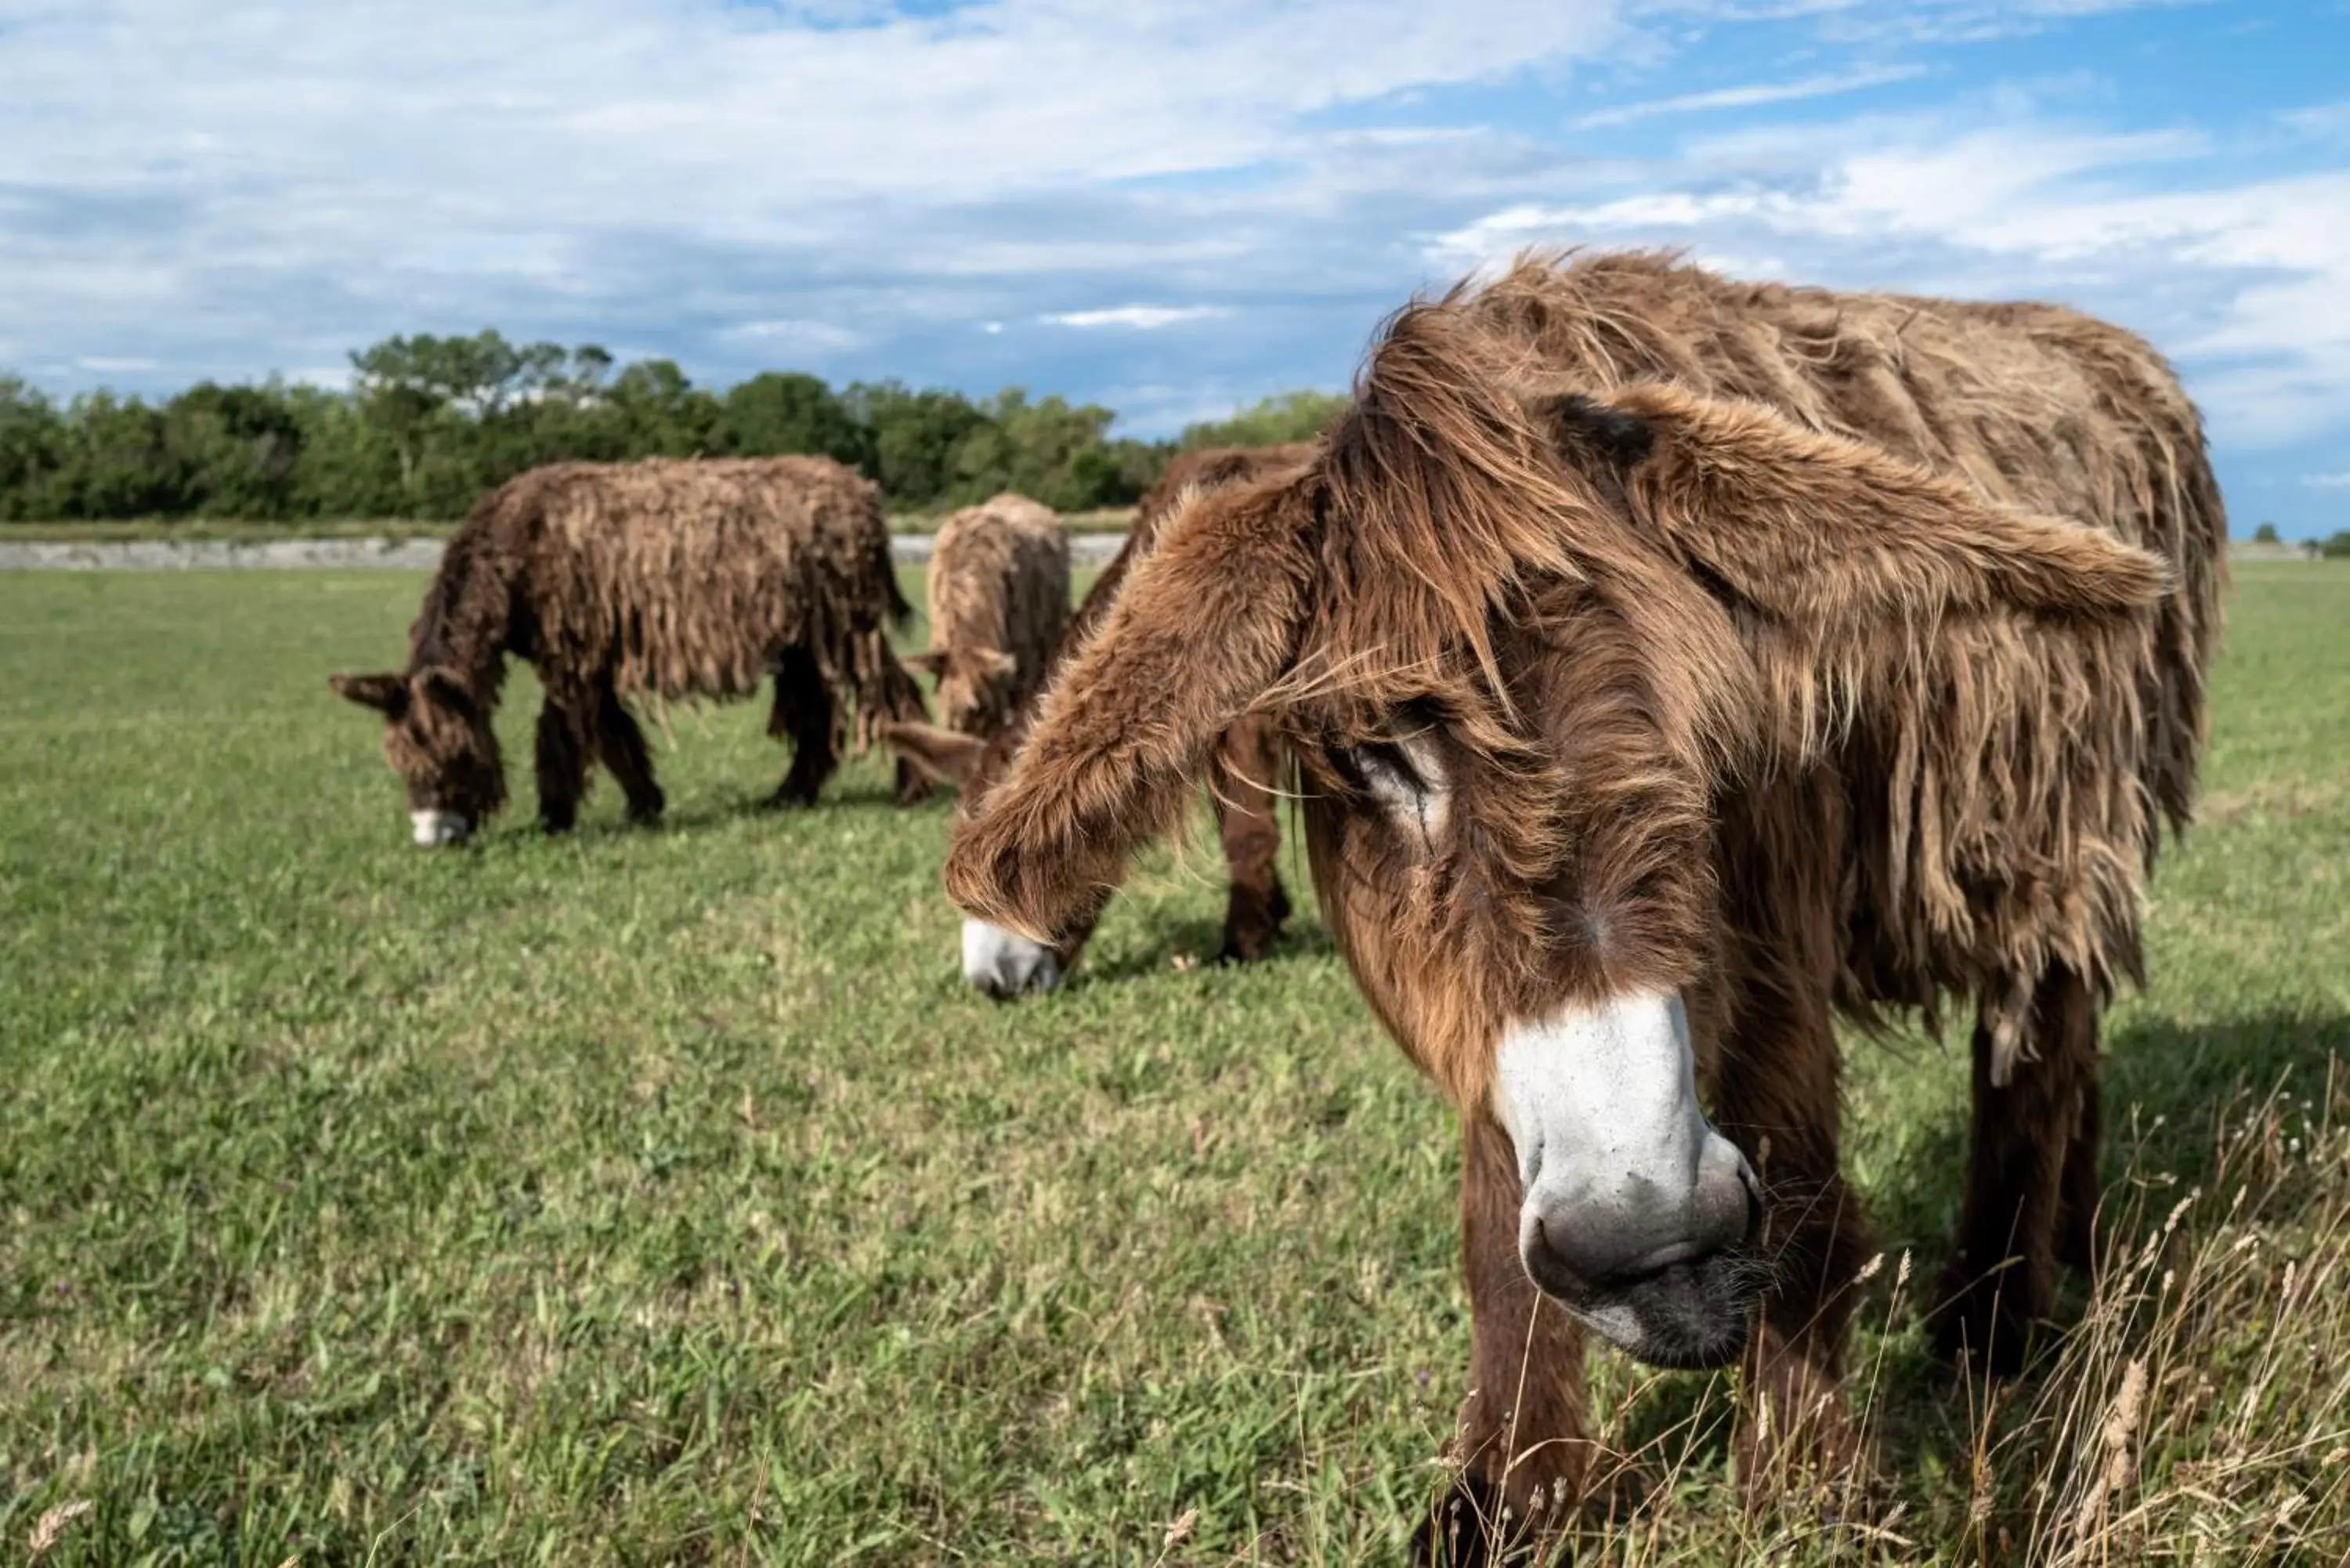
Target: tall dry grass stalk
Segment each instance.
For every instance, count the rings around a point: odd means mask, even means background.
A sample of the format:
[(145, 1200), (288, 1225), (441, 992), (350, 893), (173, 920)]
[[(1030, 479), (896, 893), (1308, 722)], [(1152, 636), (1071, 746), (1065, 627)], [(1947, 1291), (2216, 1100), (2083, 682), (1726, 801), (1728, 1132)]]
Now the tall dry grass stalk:
[(2174, 1181), (2135, 1175), (2111, 1195), (2105, 1269), (2085, 1314), (2063, 1341), (2022, 1417), (1989, 1449), (1996, 1471), (2030, 1480), (2003, 1490), (2017, 1561), (2061, 1568), (2126, 1562), (2337, 1563), (2350, 1558), (2350, 1109), (2338, 1076), (2316, 1101), (2234, 1098), (2214, 1114), (2214, 1158), (2200, 1185), (2181, 1194)]
[[(2238, 1094), (2212, 1114), (2210, 1152), (2194, 1186), (2152, 1166), (2146, 1133), (2129, 1143), (2130, 1168), (2107, 1193), (2103, 1267), (2081, 1313), (2026, 1376), (2004, 1385), (1918, 1370), (1907, 1255), (1873, 1308), (1886, 1332), (1846, 1374), (1853, 1466), (1812, 1464), (1804, 1443), (1782, 1443), (1751, 1494), (1728, 1472), (1723, 1378), (1694, 1397), (1688, 1383), (1609, 1361), (1598, 1407), (1617, 1412), (1600, 1439), (1621, 1457), (1617, 1490), (1646, 1494), (1642, 1504), (1583, 1526), (1569, 1558), (1612, 1564), (1920, 1563), (2097, 1568), (2124, 1564), (2350, 1563), (2350, 1088), (2337, 1075), (2312, 1100)], [(1662, 1408), (1687, 1412), (1659, 1430), (1639, 1430)], [(1880, 1258), (1863, 1270), (1856, 1287), (1885, 1272)]]

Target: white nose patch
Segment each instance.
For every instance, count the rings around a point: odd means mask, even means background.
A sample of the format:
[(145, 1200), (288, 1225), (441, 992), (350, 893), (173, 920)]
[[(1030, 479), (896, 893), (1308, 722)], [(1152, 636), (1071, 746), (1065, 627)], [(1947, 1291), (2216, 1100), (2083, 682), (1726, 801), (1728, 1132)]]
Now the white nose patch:
[(1523, 1189), (1522, 1225), (1531, 1235), (1538, 1224), (1574, 1227), (1604, 1216), (1612, 1225), (1652, 1228), (1669, 1248), (1704, 1207), (1701, 1193), (1742, 1193), (1747, 1180), (1743, 1157), (1709, 1124), (1699, 1101), (1687, 1016), (1677, 994), (1633, 992), (1508, 1028), (1498, 1049), (1492, 1107), (1513, 1141)]
[(963, 978), (969, 983), (1001, 998), (1031, 992), (1048, 992), (1056, 988), (1062, 976), (1058, 960), (1052, 950), (1003, 929), (981, 920), (966, 919), (962, 928), (962, 959)]
[(438, 846), (463, 843), (469, 834), (469, 824), (462, 815), (437, 810), (411, 811), (413, 843), (419, 846)]

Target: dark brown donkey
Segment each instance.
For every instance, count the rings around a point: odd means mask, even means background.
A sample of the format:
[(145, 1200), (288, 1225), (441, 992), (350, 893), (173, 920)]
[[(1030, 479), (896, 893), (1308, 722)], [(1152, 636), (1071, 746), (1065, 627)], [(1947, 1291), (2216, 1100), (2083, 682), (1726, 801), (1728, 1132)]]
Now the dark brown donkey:
[[(665, 802), (629, 699), (739, 698), (775, 678), (770, 733), (793, 740), (794, 761), (773, 803), (811, 805), (838, 762), (845, 711), (857, 706), (860, 745), (879, 722), (922, 715), (920, 689), (889, 651), (886, 628), (910, 613), (895, 579), (877, 489), (852, 471), (825, 458), (557, 464), (524, 473), (486, 496), (451, 541), (413, 628), (405, 671), (331, 678), (337, 692), (385, 716), (385, 752), (405, 784), (416, 843), (460, 843), (504, 805), (504, 768), (492, 721), (510, 655), (534, 663), (546, 692), (535, 744), (541, 821), (552, 831), (572, 827), (593, 756), (600, 758), (624, 789), (631, 819), (657, 818)], [(900, 798), (928, 787), (900, 764)]]
[[(1274, 794), (1280, 763), (1270, 722), (1255, 715), (1240, 715), (1217, 738), (1201, 769), (1208, 778), (1231, 879), (1220, 958), (1251, 961), (1270, 950), (1291, 908), (1276, 869), (1280, 837)], [(1302, 468), (1315, 452), (1310, 445), (1256, 449), (1208, 449), (1180, 453), (1138, 509), (1136, 528), (1087, 594), (1055, 649), (1046, 679), (1060, 669), (1101, 621), (1136, 560), (1149, 556), (1160, 526), (1185, 495)], [(1042, 943), (982, 919), (966, 920), (962, 935), (962, 968), (966, 981), (1000, 997), (1051, 991), (1069, 970), (1091, 933), (1106, 897)], [(1034, 698), (1023, 703), (1009, 725), (985, 740), (915, 724), (892, 724), (884, 738), (935, 777), (960, 785), (966, 811), (987, 795), (1027, 731), (1037, 707)]]
[(1402, 313), (1373, 348), (1350, 411), (1306, 469), (1196, 498), (1177, 513), (1042, 709), (1003, 778), (958, 823), (946, 883), (969, 913), (1046, 942), (1087, 919), (1137, 845), (1168, 826), (1232, 723), (1268, 716), (1300, 764), (1304, 825), (1324, 912), (1375, 1012), (1463, 1113), (1462, 1220), (1475, 1347), (1451, 1521), (1473, 1533), (1475, 1511), (1538, 1533), (1590, 1484), (1581, 1363), (1586, 1330), (1659, 1366), (1744, 1364), (1761, 1415), (1741, 1435), (1742, 1474), (1790, 1456), (1846, 1454), (1837, 1379), (1849, 1291), (1866, 1248), (1839, 1168), (1836, 1018), (1957, 1003), (1974, 1012), (1975, 1129), (1960, 1234), (1934, 1314), (1939, 1340), (2012, 1367), (2050, 1302), (2054, 1264), (2087, 1262), (2097, 1192), (2097, 1012), (2121, 978), (2139, 976), (2141, 882), (2160, 829), (2189, 815), (2219, 611), (2224, 521), (2197, 415), (2162, 359), (2130, 334), (2067, 311), (1740, 285), (1651, 255), (1534, 264)]

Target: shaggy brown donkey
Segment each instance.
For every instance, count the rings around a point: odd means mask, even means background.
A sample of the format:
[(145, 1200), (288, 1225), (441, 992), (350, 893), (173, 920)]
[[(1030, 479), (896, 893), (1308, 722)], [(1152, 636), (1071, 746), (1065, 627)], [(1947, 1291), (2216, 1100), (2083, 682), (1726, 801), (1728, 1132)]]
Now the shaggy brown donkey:
[[(1270, 950), (1291, 908), (1276, 869), (1280, 838), (1274, 794), (1280, 763), (1271, 724), (1256, 715), (1242, 715), (1219, 735), (1205, 766), (1231, 880), (1220, 959), (1230, 961), (1253, 961)], [(1312, 446), (1290, 445), (1261, 449), (1206, 449), (1180, 453), (1138, 509), (1136, 528), (1087, 595), (1055, 650), (1047, 673), (1061, 667), (1103, 618), (1135, 561), (1148, 556), (1161, 524), (1184, 495), (1301, 467), (1313, 456)], [(965, 981), (1002, 998), (1054, 989), (1079, 955), (1101, 910), (1098, 901), (1083, 918), (1067, 922), (1049, 942), (1037, 942), (978, 919), (966, 921), (962, 940)], [(886, 738), (933, 776), (961, 786), (966, 809), (991, 791), (1034, 719), (1034, 698), (1023, 704), (1008, 726), (985, 741), (910, 724), (891, 725)]]
[(931, 650), (916, 662), (936, 677), (940, 721), (946, 729), (985, 742), (1007, 727), (1038, 691), (1066, 634), (1070, 616), (1069, 546), (1066, 531), (1050, 509), (1023, 496), (1008, 493), (951, 514), (939, 529), (928, 574), (928, 604)]
[[(827, 458), (557, 464), (524, 473), (486, 496), (451, 541), (412, 629), (406, 671), (331, 678), (338, 693), (384, 714), (386, 753), (404, 782), (417, 844), (460, 843), (503, 805), (504, 766), (492, 720), (510, 654), (534, 663), (546, 691), (535, 746), (541, 819), (551, 831), (572, 826), (594, 755), (621, 784), (632, 820), (655, 819), (665, 805), (629, 698), (746, 697), (766, 675), (775, 680), (770, 733), (792, 739), (795, 755), (774, 803), (811, 805), (837, 763), (845, 706), (857, 704), (861, 741), (877, 722), (921, 715), (920, 690), (889, 650), (885, 628), (910, 613), (894, 578), (877, 489)], [(900, 798), (922, 787), (901, 763)]]
[(1462, 1220), (1474, 1345), (1453, 1509), (1422, 1547), (1476, 1557), (1501, 1533), (1542, 1534), (1592, 1482), (1580, 1362), (1586, 1331), (1661, 1366), (1744, 1364), (1758, 1411), (1739, 1446), (1749, 1479), (1773, 1456), (1847, 1457), (1837, 1384), (1848, 1293), (1866, 1248), (1839, 1169), (1836, 1019), (1958, 1003), (1974, 1011), (1976, 1130), (1960, 1234), (1935, 1316), (1941, 1339), (2012, 1367), (2049, 1303), (2054, 1262), (2087, 1259), (2096, 1190), (2098, 1007), (2140, 965), (2141, 884), (2160, 826), (2188, 816), (2218, 618), (2224, 524), (2197, 415), (2164, 363), (2136, 337), (2068, 311), (1737, 285), (1656, 256), (1603, 256), (1516, 270), (1401, 313), (1372, 350), (1352, 409), (1306, 470), (1197, 498), (1178, 512), (1043, 706), (1005, 777), (959, 822), (946, 881), (969, 912), (1048, 942), (1089, 916), (1138, 844), (1171, 826), (1222, 732), (1244, 713), (1271, 716), (1300, 766), (1305, 832), (1326, 916), (1376, 1013), (1463, 1113)]

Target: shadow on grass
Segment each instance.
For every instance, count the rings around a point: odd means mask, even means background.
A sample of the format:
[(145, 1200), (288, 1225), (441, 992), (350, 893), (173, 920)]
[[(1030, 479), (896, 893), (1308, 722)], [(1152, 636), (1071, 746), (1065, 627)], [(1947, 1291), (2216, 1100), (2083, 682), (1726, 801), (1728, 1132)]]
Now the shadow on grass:
[[(1088, 952), (1076, 972), (1101, 983), (1133, 980), (1165, 972), (1185, 959), (1204, 967), (1212, 964), (1223, 940), (1221, 921), (1192, 919), (1154, 921), (1148, 941), (1128, 947), (1110, 957)], [(1254, 963), (1276, 966), (1305, 957), (1326, 957), (1336, 953), (1336, 947), (1326, 929), (1317, 923), (1298, 924), (1294, 920), (1270, 952)]]

